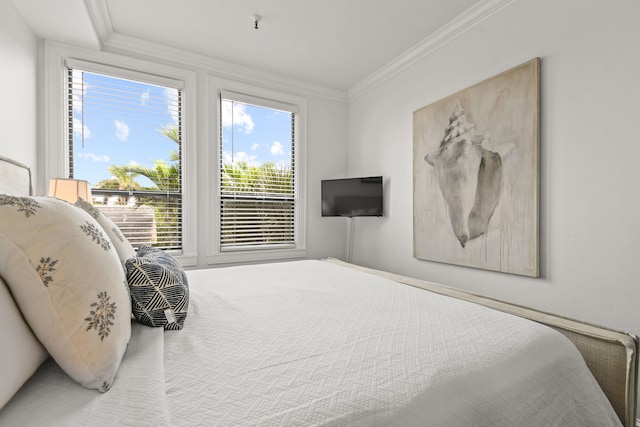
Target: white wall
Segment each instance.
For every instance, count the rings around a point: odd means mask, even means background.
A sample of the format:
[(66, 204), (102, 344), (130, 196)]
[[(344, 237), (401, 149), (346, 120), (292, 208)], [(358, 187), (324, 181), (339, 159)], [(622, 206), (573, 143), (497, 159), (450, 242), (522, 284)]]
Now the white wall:
[[(349, 105), (348, 175), (383, 174), (386, 178), (386, 217), (357, 223), (353, 262), (417, 277), (607, 326), (640, 334), (640, 226), (640, 190), (640, 141), (636, 130), (640, 115), (640, 43), (640, 3), (636, 0), (595, 1), (573, 0), (518, 0), (470, 28), (390, 78), (352, 94)], [(536, 279), (418, 260), (412, 254), (412, 112), (417, 109), (535, 57), (541, 57), (541, 179), (540, 196), (541, 278)]]
[(346, 252), (346, 219), (321, 217), (321, 179), (338, 178), (346, 175), (347, 165), (347, 104), (318, 97), (311, 97), (308, 104), (307, 188), (307, 230), (308, 258), (315, 259), (330, 257), (344, 257)]
[(10, 157), (32, 167), (33, 174), (37, 175), (36, 164), (37, 116), (37, 78), (38, 42), (36, 37), (19, 14), (10, 0), (0, 0), (0, 86), (4, 101), (0, 103), (0, 127), (2, 134), (0, 141), (0, 155)]

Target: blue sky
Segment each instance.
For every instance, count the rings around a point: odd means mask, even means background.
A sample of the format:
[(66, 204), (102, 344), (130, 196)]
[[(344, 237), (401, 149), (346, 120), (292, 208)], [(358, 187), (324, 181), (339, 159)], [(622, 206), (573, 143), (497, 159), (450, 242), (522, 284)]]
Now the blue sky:
[[(223, 100), (222, 107), (223, 145), (223, 158), (225, 163), (238, 162), (245, 162), (251, 165), (257, 165), (267, 162), (273, 162), (280, 166), (290, 167), (291, 161), (291, 113), (245, 104)], [(234, 126), (231, 126), (232, 118)]]
[[(107, 168), (112, 165), (138, 164), (153, 168), (154, 160), (160, 159), (170, 162), (169, 152), (178, 148), (172, 140), (157, 131), (162, 128), (176, 126), (174, 100), (177, 94), (177, 90), (153, 85), (108, 77), (86, 72), (81, 78), (79, 72), (74, 72), (74, 107), (73, 111), (74, 129), (74, 178), (88, 180), (93, 187), (100, 181), (112, 177)], [(244, 161), (253, 165), (270, 162), (290, 167), (291, 151), (291, 113), (238, 103), (223, 102), (222, 109), (223, 139), (223, 155), (225, 163)], [(144, 186), (152, 185), (146, 178), (138, 177), (137, 181)], [(217, 121), (212, 116), (210, 125), (215, 126)]]

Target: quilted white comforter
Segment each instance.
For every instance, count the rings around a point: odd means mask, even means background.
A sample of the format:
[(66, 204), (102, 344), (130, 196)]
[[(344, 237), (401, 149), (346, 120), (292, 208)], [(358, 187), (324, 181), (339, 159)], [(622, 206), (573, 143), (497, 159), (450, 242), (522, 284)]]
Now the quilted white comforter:
[(103, 395), (74, 384), (50, 359), (0, 413), (0, 425), (183, 426), (535, 426), (617, 426), (621, 424), (572, 343), (556, 331), (527, 320), (322, 261), (295, 262), (188, 271), (192, 299), (183, 331), (164, 331), (135, 324), (127, 353), (112, 389)]

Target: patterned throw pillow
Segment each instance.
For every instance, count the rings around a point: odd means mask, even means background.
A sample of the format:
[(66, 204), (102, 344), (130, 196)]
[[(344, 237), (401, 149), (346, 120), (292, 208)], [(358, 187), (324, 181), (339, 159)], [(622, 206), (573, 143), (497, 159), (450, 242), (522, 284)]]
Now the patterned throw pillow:
[(119, 257), (124, 270), (126, 260), (135, 256), (135, 250), (131, 244), (126, 238), (116, 224), (96, 207), (83, 199), (81, 197), (76, 201), (75, 206), (79, 207), (87, 212), (100, 224), (112, 243)]
[(129, 284), (133, 314), (138, 321), (146, 325), (154, 327), (163, 327), (168, 330), (175, 330), (182, 329), (187, 313), (189, 298), (189, 292), (187, 279), (183, 269), (176, 259), (168, 253), (147, 245), (138, 247), (137, 256), (126, 261), (127, 280)]
[(113, 382), (130, 337), (131, 327), (130, 301), (124, 273), (115, 250), (99, 224), (86, 212), (64, 201), (47, 197), (19, 197), (0, 194), (0, 274), (6, 281), (26, 321), (52, 357), (68, 375), (85, 387), (107, 392)]

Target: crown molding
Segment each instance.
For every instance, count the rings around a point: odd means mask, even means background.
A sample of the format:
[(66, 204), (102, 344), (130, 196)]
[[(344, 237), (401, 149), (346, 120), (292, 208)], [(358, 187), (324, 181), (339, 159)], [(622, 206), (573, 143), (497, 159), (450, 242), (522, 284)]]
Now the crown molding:
[(482, 0), (421, 41), (410, 48), (402, 54), (362, 80), (345, 92), (287, 78), (277, 74), (220, 60), (207, 56), (175, 48), (120, 34), (114, 30), (105, 0), (85, 0), (86, 7), (103, 50), (175, 64), (203, 69), (221, 77), (243, 81), (255, 84), (266, 85), (275, 89), (290, 91), (300, 94), (313, 95), (344, 102), (354, 99), (382, 83), (485, 20), (518, 0)]
[(184, 50), (171, 47), (124, 35), (114, 32), (103, 45), (103, 50), (124, 55), (133, 55), (138, 58), (145, 58), (153, 61), (167, 63), (174, 66), (187, 67), (194, 69), (200, 69), (216, 76), (228, 79), (262, 86), (299, 95), (312, 95), (347, 103), (347, 91), (332, 89), (285, 77), (279, 74), (240, 65)]
[(105, 42), (109, 39), (114, 32), (113, 26), (108, 11), (106, 0), (85, 0), (84, 3), (90, 18), (93, 27), (101, 46), (104, 46)]
[(482, 0), (461, 14), (427, 37), (410, 48), (402, 54), (365, 78), (348, 90), (348, 100), (354, 99), (392, 77), (475, 26), (518, 0)]
[(312, 95), (347, 103), (347, 92), (329, 88), (285, 77), (281, 75), (216, 59), (211, 57), (151, 42), (141, 39), (123, 35), (116, 32), (113, 27), (107, 5), (105, 0), (84, 0), (91, 19), (92, 23), (100, 41), (102, 50), (128, 56), (166, 63), (170, 65), (202, 70), (220, 77), (267, 87), (300, 95)]

